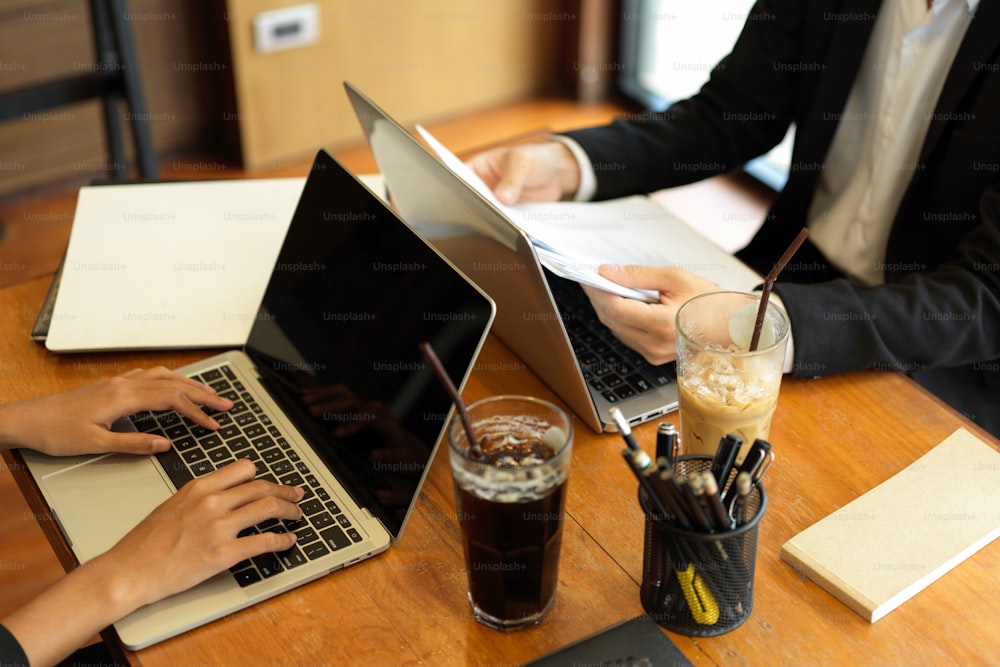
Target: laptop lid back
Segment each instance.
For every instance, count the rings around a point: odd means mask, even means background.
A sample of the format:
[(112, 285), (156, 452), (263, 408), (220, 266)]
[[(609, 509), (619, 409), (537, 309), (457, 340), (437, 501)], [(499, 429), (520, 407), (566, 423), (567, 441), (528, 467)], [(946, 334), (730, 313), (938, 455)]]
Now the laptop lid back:
[(452, 402), (418, 350), (420, 342), (429, 341), (457, 386), (465, 382), (488, 332), (495, 311), (494, 302), (400, 220), (398, 216), (331, 156), (319, 151), (284, 241), (246, 347), (266, 387), (357, 501), (379, 518), (395, 539), (400, 534), (436, 448), (443, 435)]
[(381, 172), (385, 178), (393, 206), (410, 225), (469, 276), (499, 304), (495, 330), (517, 355), (560, 395), (590, 428), (600, 432), (604, 427), (598, 414), (533, 246), (527, 236), (480, 194), (465, 184), (411, 134), (350, 83), (345, 83), (345, 89), (365, 132)]

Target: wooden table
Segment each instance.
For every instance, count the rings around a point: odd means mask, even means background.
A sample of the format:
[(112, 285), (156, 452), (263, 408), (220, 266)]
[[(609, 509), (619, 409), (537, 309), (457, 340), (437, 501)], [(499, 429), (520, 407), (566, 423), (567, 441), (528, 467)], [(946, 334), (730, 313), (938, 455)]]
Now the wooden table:
[[(528, 660), (618, 621), (644, 613), (639, 601), (644, 521), (635, 499), (636, 483), (620, 457), (621, 441), (617, 436), (595, 434), (577, 421), (557, 603), (551, 615), (537, 628), (508, 635), (475, 623), (469, 608), (458, 523), (445, 448), (439, 449), (413, 516), (400, 542), (386, 553), (261, 604), (126, 657), (136, 665), (221, 664), (508, 665)], [(754, 609), (747, 623), (727, 634), (706, 640), (669, 635), (694, 664), (893, 665), (988, 663), (1000, 656), (1000, 631), (995, 620), (996, 599), (1000, 593), (1000, 544), (991, 544), (876, 624), (870, 624), (779, 560), (780, 546), (790, 537), (897, 472), (962, 425), (991, 439), (901, 374), (869, 372), (811, 380), (785, 379), (771, 433), (777, 459), (765, 478), (770, 504), (760, 527)], [(189, 352), (53, 355), (27, 337), (50, 278), (40, 278), (0, 290), (0, 400), (9, 401), (70, 388), (138, 366), (179, 366), (208, 353)], [(500, 342), (491, 336), (464, 393), (467, 401), (499, 393), (519, 392), (561, 401)], [(23, 492), (39, 514), (46, 508), (31, 478), (8, 456)], [(640, 443), (651, 453), (656, 426), (650, 423), (635, 429)], [(66, 557), (65, 544), (51, 522), (42, 521), (55, 548)]]

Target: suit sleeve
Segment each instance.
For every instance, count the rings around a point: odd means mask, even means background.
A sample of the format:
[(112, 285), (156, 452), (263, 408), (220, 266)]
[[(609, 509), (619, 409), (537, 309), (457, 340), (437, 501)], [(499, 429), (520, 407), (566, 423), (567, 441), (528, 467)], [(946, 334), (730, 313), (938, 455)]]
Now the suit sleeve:
[(9, 632), (5, 626), (0, 625), (0, 664), (18, 667), (29, 667), (29, 661), (17, 639)]
[(809, 3), (799, 1), (761, 0), (755, 5), (731, 53), (714, 67), (708, 81), (694, 97), (676, 103), (664, 112), (627, 115), (604, 127), (565, 132), (587, 152), (598, 178), (595, 199), (607, 199), (685, 184), (735, 169), (777, 145), (785, 135), (793, 117), (799, 76), (805, 67), (802, 45)]
[(824, 283), (800, 285), (775, 283), (775, 292), (781, 296), (795, 331), (794, 375), (812, 376), (865, 369), (896, 370), (911, 373), (946, 367), (968, 366), (1000, 357), (1000, 239), (1000, 183), (987, 190), (980, 203), (982, 222), (962, 239), (959, 259), (928, 271), (915, 271), (897, 282), (866, 288), (841, 279)]

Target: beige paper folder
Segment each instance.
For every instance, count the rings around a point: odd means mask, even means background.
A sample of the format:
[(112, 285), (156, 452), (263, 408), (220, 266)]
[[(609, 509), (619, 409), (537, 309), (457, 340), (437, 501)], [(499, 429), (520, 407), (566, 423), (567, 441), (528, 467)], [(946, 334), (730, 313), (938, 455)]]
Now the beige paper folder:
[(871, 622), (875, 622), (1000, 535), (1000, 503), (995, 502), (1000, 484), (1000, 452), (962, 428), (958, 430), (936, 447), (891, 478), (785, 542), (780, 557)]

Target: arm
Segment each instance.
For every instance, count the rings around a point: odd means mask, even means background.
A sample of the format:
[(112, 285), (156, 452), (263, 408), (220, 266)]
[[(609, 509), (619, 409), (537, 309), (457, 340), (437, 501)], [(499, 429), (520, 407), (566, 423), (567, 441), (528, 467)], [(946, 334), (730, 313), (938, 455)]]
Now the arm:
[(813, 25), (820, 23), (821, 9), (797, 0), (762, 0), (752, 9), (752, 15), (729, 56), (714, 68), (706, 85), (694, 97), (674, 104), (665, 113), (628, 114), (609, 125), (562, 133), (583, 149), (577, 157), (559, 142), (495, 149), (471, 158), (468, 165), (491, 187), (502, 202), (509, 204), (521, 201), (553, 201), (574, 196), (580, 181), (580, 170), (575, 164), (579, 156), (588, 159), (596, 178), (596, 200), (658, 190), (740, 168), (745, 162), (766, 152), (780, 142), (791, 124), (800, 92), (803, 60), (821, 58), (821, 53), (805, 55), (804, 46), (821, 47), (806, 31), (811, 16)]
[(1000, 273), (1000, 183), (985, 192), (980, 208), (982, 222), (961, 240), (959, 259), (934, 268), (915, 272), (896, 282), (873, 287), (860, 287), (844, 280), (808, 285), (775, 284), (775, 292), (781, 295), (796, 335), (796, 373), (809, 376), (872, 368), (915, 372), (934, 368), (963, 366), (1000, 358)]
[(805, 76), (813, 75), (802, 64), (821, 57), (806, 50), (822, 46), (812, 32), (821, 21), (822, 9), (807, 1), (763, 0), (757, 3), (730, 54), (712, 69), (710, 78), (696, 95), (671, 105), (664, 113), (629, 114), (604, 127), (579, 130), (564, 133), (579, 143), (593, 163), (597, 179), (596, 200), (652, 191), (692, 182), (720, 173), (732, 171), (774, 147), (783, 138), (793, 120)]
[(294, 533), (266, 533), (237, 538), (240, 530), (270, 518), (299, 519), (302, 511), (295, 503), (302, 498), (302, 489), (253, 480), (255, 470), (252, 462), (241, 460), (185, 485), (107, 552), (80, 566), (45, 592), (3, 620), (3, 625), (17, 638), (33, 666), (55, 664), (103, 628), (140, 607), (184, 590), (241, 561), (264, 552), (281, 552), (295, 543)]
[[(1000, 256), (1000, 184), (985, 193), (981, 208), (983, 222), (963, 239), (960, 259), (929, 271), (916, 271), (899, 281), (865, 288), (843, 279), (813, 284), (775, 283), (774, 289), (790, 317), (795, 343), (793, 374), (812, 376), (867, 369), (897, 370), (909, 373), (937, 368), (963, 366), (1000, 358)], [(674, 315), (687, 298), (719, 287), (682, 269), (671, 267), (601, 267), (600, 274), (625, 286), (660, 291), (660, 303), (647, 304), (584, 286), (602, 322), (620, 339), (655, 364), (671, 361), (675, 354)]]
[(173, 409), (200, 425), (213, 430), (219, 425), (197, 406), (203, 405), (216, 410), (229, 410), (233, 402), (219, 396), (209, 387), (160, 367), (146, 370), (136, 370), (71, 391), (31, 400), (0, 405), (0, 449), (26, 447), (51, 455), (71, 455), (114, 451), (126, 453), (149, 454), (166, 450), (170, 443), (163, 438), (141, 433), (113, 433), (110, 426), (118, 419), (140, 411)]
[[(239, 461), (191, 483), (175, 494), (110, 550), (78, 568), (27, 605), (11, 614), (2, 623), (19, 643), (33, 665), (54, 664), (105, 627), (139, 607), (183, 590), (251, 555), (290, 548), (295, 535), (266, 534), (237, 539), (239, 530), (269, 518), (298, 518), (302, 513), (295, 504), (303, 495), (300, 489), (252, 481), (255, 469), (249, 461)], [(203, 405), (222, 411), (232, 407), (231, 401), (220, 397), (210, 388), (162, 368), (134, 371), (69, 392), (0, 406), (0, 448), (27, 447), (56, 456), (114, 451), (138, 454), (151, 454), (171, 446), (165, 439), (141, 433), (111, 433), (111, 424), (119, 418), (143, 410), (174, 409), (206, 428), (219, 428), (198, 406)]]

